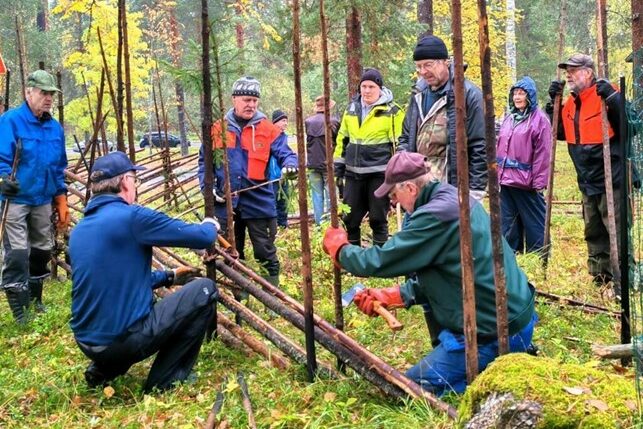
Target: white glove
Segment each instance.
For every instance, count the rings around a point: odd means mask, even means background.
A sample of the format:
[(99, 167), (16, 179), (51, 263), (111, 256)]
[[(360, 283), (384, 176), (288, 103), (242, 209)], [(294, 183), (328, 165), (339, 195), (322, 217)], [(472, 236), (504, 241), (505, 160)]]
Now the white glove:
[(215, 203), (219, 203), (220, 204), (225, 203), (225, 197), (218, 194), (216, 189), (213, 188), (213, 192), (212, 190), (215, 199)]
[(219, 232), (221, 228), (219, 223), (217, 219), (212, 217), (205, 217), (201, 223), (201, 224), (210, 223), (214, 225), (216, 229), (217, 232)]
[(296, 176), (298, 172), (298, 168), (295, 166), (286, 166), (281, 169), (282, 174), (282, 177), (287, 178), (292, 178)]
[(487, 194), (488, 193), (484, 190), (474, 190), (470, 189), (469, 194), (470, 192), (470, 196), (477, 200), (478, 202), (482, 202), (482, 201), (485, 197)]

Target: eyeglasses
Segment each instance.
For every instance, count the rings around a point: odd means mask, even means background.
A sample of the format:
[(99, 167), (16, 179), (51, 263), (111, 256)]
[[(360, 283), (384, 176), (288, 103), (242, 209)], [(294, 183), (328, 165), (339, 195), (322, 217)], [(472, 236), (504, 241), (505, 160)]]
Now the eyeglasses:
[(134, 179), (134, 182), (136, 186), (140, 185), (141, 181), (136, 175), (131, 174), (127, 174), (123, 177), (128, 177)]
[(428, 60), (423, 63), (416, 63), (416, 71), (419, 72), (426, 70), (434, 69), (437, 65), (445, 61), (443, 60)]
[(408, 182), (402, 182), (394, 185), (394, 188), (389, 192), (388, 196), (390, 200), (394, 200), (398, 191), (398, 188), (401, 188), (408, 184)]

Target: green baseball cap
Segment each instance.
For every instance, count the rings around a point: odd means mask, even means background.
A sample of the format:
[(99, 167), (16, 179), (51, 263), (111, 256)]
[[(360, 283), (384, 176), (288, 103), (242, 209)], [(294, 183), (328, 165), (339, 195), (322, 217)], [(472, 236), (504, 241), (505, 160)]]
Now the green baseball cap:
[(41, 89), (42, 91), (46, 91), (61, 92), (60, 88), (57, 88), (55, 80), (53, 76), (49, 73), (43, 70), (38, 70), (29, 74), (27, 81), (27, 87), (32, 87)]

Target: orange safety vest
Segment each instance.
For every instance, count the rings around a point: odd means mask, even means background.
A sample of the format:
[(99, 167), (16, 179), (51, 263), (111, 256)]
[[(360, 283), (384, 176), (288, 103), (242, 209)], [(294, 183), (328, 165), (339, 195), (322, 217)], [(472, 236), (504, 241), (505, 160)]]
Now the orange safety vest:
[[(271, 144), (275, 141), (282, 131), (277, 127), (264, 118), (255, 124), (245, 126), (241, 132), (240, 136), (233, 130), (227, 127), (226, 131), (227, 135), (226, 145), (228, 150), (235, 150), (237, 147), (237, 138), (240, 137), (241, 149), (247, 151), (248, 160), (247, 171), (248, 179), (255, 180), (266, 180), (266, 169), (270, 155)], [(221, 121), (214, 123), (211, 130), (211, 134), (213, 142), (213, 149), (223, 149), (223, 144), (221, 130)]]
[[(596, 86), (593, 85), (581, 91), (576, 97), (570, 96), (565, 103), (562, 110), (562, 121), (565, 134), (565, 138), (568, 144), (602, 144), (603, 142), (601, 119), (601, 98), (596, 92)], [(608, 134), (610, 139), (614, 136), (614, 132), (608, 121)], [(580, 98), (580, 109), (578, 112), (576, 102)]]

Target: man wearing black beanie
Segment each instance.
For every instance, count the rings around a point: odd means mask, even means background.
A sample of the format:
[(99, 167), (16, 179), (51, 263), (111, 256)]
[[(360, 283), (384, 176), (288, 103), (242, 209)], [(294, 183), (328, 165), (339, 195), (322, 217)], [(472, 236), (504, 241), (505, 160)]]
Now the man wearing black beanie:
[[(421, 153), (429, 159), (431, 169), (440, 180), (457, 186), (455, 123), (455, 111), (453, 85), (453, 70), (446, 46), (442, 39), (433, 35), (422, 37), (415, 47), (413, 57), (419, 77), (408, 105), (400, 138), (398, 149)], [(469, 164), (469, 183), (471, 196), (479, 200), (484, 197), (487, 180), (487, 174), (482, 93), (471, 81), (465, 79), (466, 127)]]
[(339, 183), (345, 178), (343, 202), (351, 208), (343, 219), (347, 229), (348, 239), (352, 244), (361, 245), (360, 227), (363, 219), (368, 212), (369, 224), (373, 233), (373, 244), (380, 245), (388, 240), (388, 224), (387, 215), (390, 204), (387, 196), (379, 199), (372, 194), (384, 181), (384, 172), (388, 162), (395, 151), (396, 141), (401, 132), (404, 113), (398, 104), (394, 102), (392, 92), (384, 86), (383, 77), (379, 70), (370, 67), (362, 73), (358, 95), (352, 99), (343, 116), (337, 138), (337, 143), (334, 156), (335, 174)]

